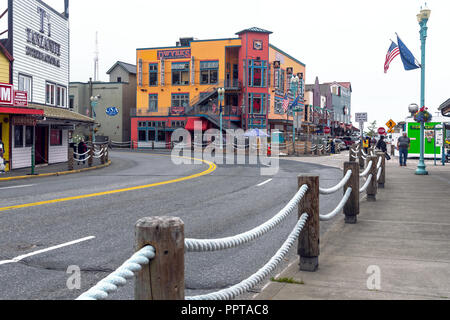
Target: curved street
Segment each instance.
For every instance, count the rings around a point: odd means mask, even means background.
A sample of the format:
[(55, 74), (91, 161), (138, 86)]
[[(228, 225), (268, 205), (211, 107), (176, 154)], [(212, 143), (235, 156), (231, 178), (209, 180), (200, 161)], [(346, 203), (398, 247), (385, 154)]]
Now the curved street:
[[(332, 186), (342, 178), (342, 170), (317, 165), (285, 160), (280, 160), (280, 171), (274, 176), (261, 176), (259, 165), (211, 165), (207, 163), (187, 165), (174, 165), (168, 153), (114, 151), (109, 155), (113, 163), (110, 167), (95, 171), (66, 176), (6, 182), (0, 184), (0, 281), (3, 289), (0, 293), (0, 299), (74, 299), (112, 272), (133, 254), (135, 222), (144, 216), (177, 216), (185, 222), (185, 237), (202, 239), (227, 237), (247, 231), (267, 221), (282, 209), (297, 192), (297, 175), (301, 173), (314, 173), (320, 175), (322, 186)], [(214, 253), (187, 253), (186, 258), (186, 296), (215, 291), (235, 284), (250, 276), (268, 261), (280, 247), (294, 227), (297, 216), (293, 214), (277, 228), (256, 241), (238, 248)], [(69, 266), (79, 266), (81, 270), (81, 290), (68, 290), (66, 283), (70, 275), (66, 272)], [(341, 198), (341, 194), (321, 198), (321, 212), (332, 211)], [(133, 282), (131, 281), (109, 299), (133, 299)], [(284, 265), (280, 266), (278, 272), (289, 263), (297, 259), (294, 247)], [(321, 226), (323, 233), (333, 221)], [(20, 261), (10, 261), (20, 256)], [(61, 246), (49, 251), (44, 249)], [(69, 243), (81, 239), (79, 243)]]

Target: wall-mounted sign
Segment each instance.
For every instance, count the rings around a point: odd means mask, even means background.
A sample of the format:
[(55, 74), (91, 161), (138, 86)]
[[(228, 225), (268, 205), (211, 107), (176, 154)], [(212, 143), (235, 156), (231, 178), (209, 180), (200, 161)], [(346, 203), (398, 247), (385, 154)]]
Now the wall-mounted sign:
[(166, 60), (171, 59), (186, 59), (186, 58), (190, 59), (191, 57), (191, 49), (176, 49), (172, 50), (161, 50), (157, 51), (157, 55), (159, 61), (164, 59)]
[(263, 41), (259, 40), (255, 40), (253, 43), (253, 49), (256, 50), (263, 50)]
[(37, 122), (37, 119), (32, 117), (22, 116), (14, 116), (12, 119), (12, 125), (17, 126), (36, 126)]
[(286, 70), (286, 74), (288, 75), (292, 75), (293, 73), (293, 68), (292, 67), (288, 67)]
[(0, 83), (0, 104), (5, 105), (13, 105), (14, 103), (14, 90), (12, 85)]
[(17, 106), (25, 107), (28, 106), (28, 93), (23, 91), (15, 91), (14, 94), (14, 105)]
[(109, 116), (113, 116), (111, 117), (118, 115), (119, 113), (119, 111), (117, 107), (110, 107), (106, 109), (106, 114)]
[(274, 69), (280, 69), (281, 65), (280, 61), (274, 61), (273, 63)]

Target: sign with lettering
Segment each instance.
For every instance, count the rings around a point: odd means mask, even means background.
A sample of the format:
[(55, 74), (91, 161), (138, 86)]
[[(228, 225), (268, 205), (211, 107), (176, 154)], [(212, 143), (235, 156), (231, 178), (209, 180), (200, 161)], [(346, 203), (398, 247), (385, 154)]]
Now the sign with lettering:
[(28, 106), (28, 93), (23, 91), (15, 91), (14, 94), (14, 105), (17, 106), (24, 107)]
[(117, 107), (110, 107), (106, 109), (106, 114), (109, 116), (113, 116), (111, 117), (118, 115), (119, 113), (119, 111)]
[(361, 123), (361, 122), (364, 123), (368, 121), (368, 114), (366, 113), (356, 113), (355, 116), (355, 121)]
[(0, 104), (3, 105), (13, 105), (14, 103), (14, 93), (13, 86), (9, 84), (6, 84), (0, 83)]
[(158, 50), (157, 53), (158, 60), (183, 59), (190, 59), (191, 57), (191, 49), (175, 49), (171, 50)]

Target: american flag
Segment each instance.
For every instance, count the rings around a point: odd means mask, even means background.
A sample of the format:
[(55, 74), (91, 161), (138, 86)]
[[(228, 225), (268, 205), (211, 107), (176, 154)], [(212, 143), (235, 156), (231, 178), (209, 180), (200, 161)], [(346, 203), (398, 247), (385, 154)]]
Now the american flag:
[(400, 53), (399, 47), (392, 41), (392, 43), (387, 54), (386, 59), (384, 66), (384, 71), (386, 74), (388, 70), (391, 62), (397, 57)]
[(289, 100), (287, 92), (283, 101), (283, 105), (282, 106), (285, 113), (288, 111), (289, 104)]

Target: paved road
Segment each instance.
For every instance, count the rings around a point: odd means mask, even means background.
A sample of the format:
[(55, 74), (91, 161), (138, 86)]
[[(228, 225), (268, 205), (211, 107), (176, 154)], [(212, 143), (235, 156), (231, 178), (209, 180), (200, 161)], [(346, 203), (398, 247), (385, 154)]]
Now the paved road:
[[(268, 220), (287, 204), (297, 190), (296, 176), (300, 173), (319, 173), (323, 187), (334, 185), (343, 176), (340, 170), (317, 165), (281, 160), (279, 172), (274, 176), (261, 176), (259, 165), (218, 165), (214, 172), (188, 180), (153, 186), (149, 185), (196, 175), (211, 169), (209, 164), (184, 165), (178, 166), (173, 164), (169, 156), (151, 153), (111, 152), (112, 166), (101, 170), (68, 176), (0, 183), (0, 299), (73, 299), (113, 271), (133, 253), (134, 225), (137, 220), (146, 216), (168, 215), (181, 217), (185, 223), (186, 238), (215, 238), (229, 236), (246, 231)], [(249, 276), (267, 262), (285, 240), (295, 224), (296, 218), (293, 214), (278, 228), (255, 242), (236, 249), (213, 253), (189, 253), (186, 257), (186, 296), (195, 295), (217, 290), (234, 284)], [(82, 271), (82, 290), (68, 290), (66, 284), (69, 275), (65, 272), (70, 265), (78, 265)], [(325, 197), (321, 201), (321, 212), (331, 211), (340, 199), (339, 195)], [(133, 299), (132, 281), (110, 298), (115, 299)], [(38, 253), (44, 249), (80, 239), (84, 241), (46, 252)], [(147, 188), (110, 194), (109, 191), (134, 187), (147, 184)], [(12, 258), (28, 255), (18, 262), (9, 262)], [(91, 197), (85, 195), (107, 193)], [(295, 256), (294, 249), (290, 258)], [(4, 209), (14, 206), (19, 208)]]

